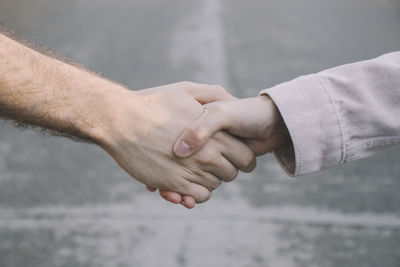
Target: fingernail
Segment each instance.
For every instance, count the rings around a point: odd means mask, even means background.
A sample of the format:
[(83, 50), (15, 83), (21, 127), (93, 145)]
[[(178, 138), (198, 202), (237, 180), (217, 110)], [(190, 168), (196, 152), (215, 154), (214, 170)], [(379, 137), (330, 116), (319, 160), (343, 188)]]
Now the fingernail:
[(183, 156), (189, 154), (192, 149), (185, 141), (180, 141), (182, 142), (179, 142), (175, 149), (175, 152), (180, 155)]

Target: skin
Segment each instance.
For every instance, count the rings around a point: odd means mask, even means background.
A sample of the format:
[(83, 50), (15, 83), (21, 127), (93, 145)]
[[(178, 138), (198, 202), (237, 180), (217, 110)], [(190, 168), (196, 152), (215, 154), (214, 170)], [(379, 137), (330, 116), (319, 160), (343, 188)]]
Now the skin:
[[(224, 101), (206, 104), (207, 113), (190, 125), (177, 140), (174, 147), (174, 152), (178, 157), (185, 158), (197, 153), (218, 131), (225, 130), (235, 135), (246, 139), (248, 144), (257, 155), (262, 155), (270, 152), (289, 142), (290, 139), (288, 131), (280, 114), (277, 108), (268, 95), (262, 95), (261, 96), (245, 99)], [(194, 203), (193, 199), (189, 196), (184, 195), (169, 191), (160, 190), (160, 195), (169, 201), (178, 202), (182, 202), (183, 205), (192, 207)], [(155, 188), (149, 188), (151, 191)]]
[(173, 191), (186, 196), (191, 196), (188, 203), (193, 207), (195, 202), (200, 203), (210, 199), (211, 191), (217, 188), (222, 181), (231, 181), (236, 177), (238, 170), (251, 171), (255, 165), (255, 154), (249, 147), (223, 130), (214, 135), (204, 147), (191, 157), (176, 157), (172, 150), (175, 141), (188, 126), (203, 115), (204, 109), (202, 105), (213, 101), (234, 99), (222, 87), (184, 82), (136, 91), (131, 91), (118, 84), (111, 82), (88, 71), (40, 53), (0, 33), (0, 109), (0, 116), (5, 119), (11, 119), (20, 124), (40, 128), (52, 133), (90, 142), (98, 145), (112, 157), (120, 167), (137, 180), (152, 188), (158, 188), (165, 191)]

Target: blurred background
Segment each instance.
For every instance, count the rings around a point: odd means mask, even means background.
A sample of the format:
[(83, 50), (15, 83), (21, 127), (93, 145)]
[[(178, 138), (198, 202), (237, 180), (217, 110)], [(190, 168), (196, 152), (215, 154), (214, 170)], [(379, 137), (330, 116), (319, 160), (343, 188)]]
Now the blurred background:
[[(11, 123), (0, 122), (0, 267), (24, 266), (37, 267), (125, 266), (144, 267), (162, 266), (171, 267), (199, 266), (232, 267), (274, 266), (285, 267), (363, 266), (400, 267), (400, 148), (389, 150), (371, 158), (295, 179), (287, 177), (270, 154), (259, 159), (256, 171), (250, 174), (241, 174), (234, 182), (221, 186), (209, 202), (190, 210), (167, 203), (123, 172), (106, 153), (93, 145), (78, 143), (62, 138), (41, 136), (38, 132), (17, 130)], [(0, 25), (15, 33), (19, 37), (56, 53), (135, 90), (183, 80), (222, 84), (238, 97), (255, 96), (260, 90), (296, 77), (342, 64), (374, 57), (400, 48), (400, 0), (282, 0), (278, 1), (252, 0), (205, 0), (197, 1), (175, 0), (112, 0), (0, 0)]]

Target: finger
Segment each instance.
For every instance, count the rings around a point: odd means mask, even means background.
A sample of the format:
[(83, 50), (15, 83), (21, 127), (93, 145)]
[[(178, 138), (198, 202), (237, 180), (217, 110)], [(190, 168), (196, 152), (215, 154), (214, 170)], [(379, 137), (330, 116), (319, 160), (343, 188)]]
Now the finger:
[[(190, 181), (197, 184), (207, 188), (210, 192), (218, 188), (221, 183), (222, 182), (220, 178), (219, 178), (213, 174), (205, 170), (202, 170), (201, 172), (200, 170), (196, 176), (191, 178)], [(184, 194), (186, 195), (190, 195), (194, 196), (191, 194)]]
[(215, 112), (216, 108), (211, 109), (206, 109), (202, 116), (188, 127), (178, 139), (174, 146), (174, 152), (177, 157), (187, 157), (193, 154), (202, 148), (207, 142), (212, 135), (216, 132), (222, 129), (226, 126), (228, 121), (223, 112)]
[(162, 197), (166, 200), (175, 204), (181, 204), (186, 207), (186, 208), (191, 209), (195, 207), (195, 200), (193, 197), (185, 195), (186, 196), (182, 196), (181, 194), (174, 192), (170, 191), (160, 190), (159, 192)]
[(151, 192), (153, 192), (157, 191), (157, 188), (156, 188), (149, 186), (146, 185), (146, 189)]
[(185, 86), (190, 95), (192, 95), (199, 103), (204, 104), (213, 102), (218, 101), (227, 100), (231, 100), (236, 99), (221, 86), (217, 85), (211, 85), (195, 83), (187, 82)]
[(178, 204), (182, 202), (183, 200), (183, 199), (182, 195), (176, 192), (163, 190), (159, 190), (159, 192), (160, 196), (164, 198), (166, 200), (175, 204)]
[(256, 156), (253, 150), (247, 145), (243, 142), (237, 138), (226, 132), (222, 131), (216, 133), (212, 138), (215, 139), (224, 147), (221, 150), (222, 155), (233, 164), (237, 168), (244, 172), (251, 172), (256, 166)]
[(187, 195), (183, 196), (183, 199), (181, 204), (186, 207), (186, 208), (191, 209), (195, 207), (195, 201), (193, 197), (189, 196), (185, 196)]
[(217, 160), (215, 160), (211, 166), (207, 168), (206, 166), (207, 171), (211, 173), (220, 179), (225, 182), (229, 182), (234, 180), (237, 177), (238, 173), (238, 168), (233, 165), (225, 156), (221, 155), (220, 155)]
[(212, 174), (223, 181), (227, 182), (231, 181), (236, 177), (238, 173), (238, 169), (227, 159), (225, 157), (221, 152), (221, 151), (225, 150), (224, 146), (212, 138), (206, 145), (206, 146), (192, 157), (203, 166), (203, 170), (207, 171), (207, 172)]
[(201, 185), (194, 182), (191, 182), (187, 180), (182, 180), (181, 183), (181, 190), (176, 190), (183, 195), (188, 195), (192, 196), (195, 200), (196, 203), (201, 203), (205, 202), (211, 198), (211, 191), (206, 188), (206, 187)]

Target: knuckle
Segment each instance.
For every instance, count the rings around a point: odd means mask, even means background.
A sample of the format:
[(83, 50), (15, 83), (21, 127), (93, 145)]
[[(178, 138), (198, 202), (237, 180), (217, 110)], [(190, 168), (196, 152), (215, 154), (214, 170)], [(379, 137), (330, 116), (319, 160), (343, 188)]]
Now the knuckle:
[(243, 160), (244, 165), (244, 169), (243, 171), (247, 172), (251, 172), (255, 167), (256, 157), (254, 152), (250, 150), (244, 155)]
[(222, 102), (215, 102), (217, 103), (213, 103), (213, 106), (212, 104), (211, 108), (214, 112), (221, 113), (226, 113), (226, 112), (228, 108), (226, 104)]
[(207, 136), (207, 131), (205, 127), (193, 127), (188, 129), (188, 134), (192, 140), (196, 143), (202, 142)]
[(196, 200), (197, 203), (203, 203), (207, 201), (211, 198), (212, 195), (211, 192), (206, 193), (208, 194), (204, 194), (202, 195), (197, 197)]
[(224, 94), (229, 94), (226, 90), (225, 88), (220, 85), (213, 85), (214, 89), (214, 90), (218, 91), (218, 93), (222, 94), (226, 95)]
[(213, 134), (212, 139), (213, 139), (219, 142), (223, 142), (225, 137), (226, 137), (226, 133), (222, 131), (218, 131), (220, 132), (215, 132), (217, 133)]
[(207, 166), (212, 165), (213, 167), (216, 163), (218, 158), (218, 155), (211, 150), (206, 148), (207, 149), (201, 149), (203, 150), (199, 151), (198, 158), (199, 163)]
[(234, 168), (231, 172), (230, 175), (226, 181), (229, 182), (233, 181), (238, 175), (238, 169)]
[(219, 179), (214, 179), (214, 180), (211, 184), (209, 188), (212, 192), (213, 191), (219, 187), (221, 185), (222, 181)]

